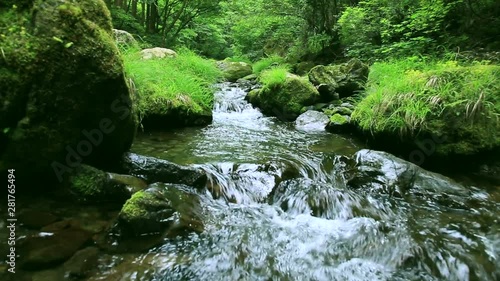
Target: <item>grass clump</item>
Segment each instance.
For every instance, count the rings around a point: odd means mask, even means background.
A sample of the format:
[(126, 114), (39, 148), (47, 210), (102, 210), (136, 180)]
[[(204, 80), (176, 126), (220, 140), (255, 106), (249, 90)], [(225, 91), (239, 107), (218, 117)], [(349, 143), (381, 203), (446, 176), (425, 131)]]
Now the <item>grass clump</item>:
[(410, 139), (422, 134), (444, 136), (447, 143), (441, 146), (441, 153), (471, 154), (484, 149), (489, 149), (500, 146), (500, 137), (498, 133), (500, 129), (500, 66), (477, 63), (473, 65), (463, 66), (454, 61), (442, 62), (428, 62), (409, 59), (375, 64), (371, 68), (365, 99), (361, 100), (353, 113), (352, 117), (361, 129), (375, 133), (387, 133), (397, 135), (403, 139)]
[(276, 88), (285, 83), (288, 74), (289, 68), (285, 66), (279, 66), (266, 70), (264, 70), (261, 74), (259, 78), (260, 82), (262, 83), (264, 88), (266, 88), (271, 89)]
[(204, 114), (211, 111), (213, 106), (213, 98), (214, 90), (211, 85), (217, 81), (221, 74), (213, 62), (205, 59), (186, 49), (180, 49), (176, 58), (142, 60), (138, 50), (128, 50), (124, 52), (124, 62), (127, 75), (133, 79), (139, 96), (138, 108), (139, 112), (142, 117), (150, 115), (163, 115), (167, 114), (171, 111), (182, 112), (193, 114)]
[(264, 70), (274, 66), (278, 66), (284, 64), (284, 58), (274, 55), (269, 57), (261, 59), (253, 64), (253, 73), (257, 75), (258, 75)]

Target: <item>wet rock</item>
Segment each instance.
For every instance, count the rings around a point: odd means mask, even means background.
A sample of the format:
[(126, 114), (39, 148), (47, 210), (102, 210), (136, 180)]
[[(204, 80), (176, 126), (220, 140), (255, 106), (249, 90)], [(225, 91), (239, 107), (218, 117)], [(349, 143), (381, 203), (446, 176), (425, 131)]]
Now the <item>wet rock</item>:
[(124, 237), (158, 234), (168, 229), (171, 232), (177, 234), (180, 230), (197, 231), (203, 231), (203, 226), (201, 222), (198, 218), (201, 213), (198, 196), (187, 186), (157, 183), (152, 185), (147, 189), (136, 193), (125, 203), (118, 217), (117, 231)]
[(341, 115), (337, 113), (329, 117), (329, 121), (326, 127), (326, 130), (333, 133), (346, 133), (352, 130), (352, 126), (350, 122), (350, 116), (345, 115)]
[(327, 102), (327, 101), (350, 96), (363, 89), (367, 80), (369, 69), (367, 65), (356, 59), (353, 59), (346, 63), (338, 65), (331, 65), (327, 66), (319, 65), (310, 70), (308, 75), (309, 79), (318, 89), (323, 100)]
[(309, 131), (324, 131), (326, 126), (329, 121), (329, 119), (327, 115), (321, 112), (310, 110), (308, 110), (297, 118), (295, 122), (295, 127), (300, 130)]
[(281, 84), (270, 87), (265, 87), (258, 91), (251, 91), (248, 95), (247, 99), (252, 105), (260, 108), (264, 114), (271, 116), (275, 116), (282, 120), (289, 121), (294, 121), (302, 112), (302, 108), (308, 106), (315, 104), (319, 100), (320, 96), (316, 89), (307, 79), (291, 74), (287, 74), (285, 81)]
[[(83, 162), (98, 167), (104, 167), (120, 159), (121, 155), (131, 147), (137, 125), (134, 113), (133, 97), (124, 74), (121, 56), (113, 39), (111, 17), (104, 1), (98, 0), (71, 1), (67, 0), (46, 0), (42, 1), (23, 1), (30, 4), (22, 9), (1, 9), (0, 17), (4, 18), (7, 13), (20, 13), (11, 18), (26, 17), (26, 32), (6, 32), (5, 26), (0, 27), (0, 33), (6, 35), (1, 44), (4, 59), (0, 63), (0, 99), (2, 103), (0, 110), (0, 128), (9, 128), (9, 133), (0, 135), (0, 171), (15, 168), (18, 176), (25, 179), (60, 181), (76, 165)], [(52, 185), (31, 184), (24, 187), (33, 186), (46, 188)]]
[(222, 70), (224, 78), (228, 81), (231, 82), (235, 82), (239, 79), (247, 76), (252, 74), (252, 69), (251, 65), (244, 62), (243, 62), (218, 61), (220, 62), (217, 62), (217, 67)]
[(142, 58), (142, 59), (146, 60), (153, 59), (174, 58), (177, 57), (177, 53), (171, 49), (156, 47), (154, 48), (145, 49), (141, 51), (140, 50), (140, 54)]
[(145, 182), (137, 178), (130, 176), (107, 173), (87, 165), (80, 165), (70, 176), (67, 185), (69, 190), (80, 201), (96, 203), (99, 202), (112, 202), (123, 203), (135, 192), (142, 189), (146, 186)]
[(363, 149), (356, 153), (353, 157), (356, 161), (354, 166), (350, 168), (347, 176), (348, 180), (347, 184), (352, 188), (360, 188), (364, 190), (393, 195), (401, 197), (411, 194), (417, 194), (421, 196), (430, 193), (434, 194), (439, 193), (460, 194), (463, 196), (469, 196), (465, 188), (447, 177), (431, 172), (424, 170), (416, 165), (385, 152)]
[(22, 224), (24, 226), (28, 228), (37, 229), (39, 229), (54, 222), (58, 220), (59, 218), (51, 213), (42, 211), (28, 210), (29, 211), (25, 211), (20, 214), (18, 219)]
[(28, 270), (37, 270), (47, 268), (61, 263), (67, 260), (91, 238), (90, 233), (79, 229), (69, 229), (54, 233), (50, 233), (42, 232), (35, 236), (30, 236), (19, 240), (19, 256), (20, 268)]
[(126, 153), (123, 157), (121, 167), (122, 165), (121, 172), (144, 178), (149, 183), (161, 182), (168, 183), (183, 184), (197, 188), (205, 187), (207, 180), (206, 174), (201, 170), (193, 168), (181, 166), (171, 162), (153, 157), (144, 156), (133, 153)]
[(66, 279), (79, 279), (83, 278), (87, 276), (88, 272), (92, 271), (97, 266), (99, 251), (98, 247), (87, 247), (87, 248), (77, 251), (69, 260), (64, 263), (63, 267), (64, 275)]
[(48, 225), (42, 228), (41, 229), (42, 232), (58, 232), (69, 229), (79, 229), (81, 228), (81, 224), (78, 220), (74, 219), (65, 219)]
[(133, 36), (133, 35), (128, 32), (123, 30), (113, 29), (113, 33), (116, 44), (120, 47), (125, 48), (139, 48), (139, 45), (137, 41)]

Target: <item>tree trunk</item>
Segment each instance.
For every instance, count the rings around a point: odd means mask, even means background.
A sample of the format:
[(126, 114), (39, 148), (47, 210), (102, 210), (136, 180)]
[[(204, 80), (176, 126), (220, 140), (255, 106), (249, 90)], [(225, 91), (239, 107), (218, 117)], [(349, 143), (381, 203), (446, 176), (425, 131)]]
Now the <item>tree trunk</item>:
[(137, 8), (138, 0), (132, 0), (131, 7), (131, 13), (134, 18), (137, 18)]

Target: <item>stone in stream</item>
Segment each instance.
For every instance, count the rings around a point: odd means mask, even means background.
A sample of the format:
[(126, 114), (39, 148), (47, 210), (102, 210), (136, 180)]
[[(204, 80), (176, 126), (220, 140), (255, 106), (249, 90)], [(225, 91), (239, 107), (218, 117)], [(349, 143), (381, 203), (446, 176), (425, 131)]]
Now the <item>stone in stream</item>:
[(144, 178), (149, 183), (161, 182), (166, 183), (182, 184), (198, 188), (202, 188), (206, 186), (207, 180), (207, 176), (202, 170), (178, 165), (174, 163), (164, 160), (152, 157), (145, 156), (133, 153), (126, 153), (122, 159), (121, 168), (120, 172)]
[(156, 234), (160, 234), (166, 230), (174, 236), (184, 231), (194, 231), (199, 232), (203, 231), (203, 225), (200, 219), (201, 213), (200, 203), (198, 195), (189, 187), (182, 185), (156, 183), (151, 185), (145, 190), (136, 193), (126, 202), (118, 216), (118, 221), (115, 229), (122, 237), (126, 237)]
[(16, 168), (16, 178), (26, 181), (33, 180), (37, 184), (27, 184), (21, 187), (33, 186), (46, 188), (51, 185), (39, 185), (40, 180), (61, 181), (77, 164), (86, 163), (102, 168), (119, 160), (122, 154), (130, 148), (137, 128), (137, 122), (133, 105), (134, 96), (130, 90), (124, 73), (122, 58), (114, 41), (110, 13), (102, 0), (46, 0), (42, 1), (23, 1), (14, 9), (10, 7), (0, 10), (0, 19), (25, 19), (17, 27), (24, 32), (7, 32), (8, 25), (0, 24), (0, 32), (7, 37), (0, 39), (3, 57), (0, 61), (0, 101), (0, 128), (7, 129), (0, 134), (0, 171)]
[(28, 211), (24, 211), (19, 215), (18, 219), (23, 226), (29, 228), (35, 229), (39, 229), (45, 226), (55, 222), (59, 219), (56, 215), (53, 214), (48, 212), (31, 210), (26, 210)]
[(75, 169), (75, 171), (70, 175), (66, 184), (70, 192), (80, 201), (96, 203), (99, 202), (112, 202), (123, 203), (134, 193), (145, 188), (148, 185), (142, 180), (132, 176), (115, 174), (102, 171), (87, 165), (81, 165)]
[(295, 121), (295, 127), (300, 130), (307, 131), (324, 131), (327, 124), (328, 124), (329, 120), (328, 116), (324, 113), (312, 110), (309, 110), (299, 116)]
[(347, 185), (352, 188), (361, 189), (372, 192), (387, 194), (399, 197), (403, 197), (410, 194), (424, 196), (427, 194), (439, 194), (443, 193), (452, 194), (466, 198), (469, 194), (465, 188), (451, 179), (436, 173), (425, 170), (410, 162), (406, 161), (386, 152), (363, 149), (354, 154), (355, 164), (351, 165), (346, 171)]
[(51, 267), (61, 263), (67, 260), (91, 238), (91, 234), (83, 230), (75, 228), (72, 228), (53, 233), (43, 232), (36, 235), (20, 238), (18, 244), (19, 264), (22, 269), (31, 270), (38, 270)]
[(357, 59), (353, 59), (346, 63), (338, 65), (329, 65), (327, 66), (319, 65), (311, 69), (308, 74), (309, 79), (318, 89), (321, 95), (323, 101), (327, 102), (336, 99), (350, 96), (363, 89), (368, 77), (369, 67)]
[(252, 74), (252, 67), (250, 64), (243, 62), (220, 61), (219, 61), (216, 64), (219, 69), (222, 70), (224, 78), (228, 81), (231, 82), (235, 82), (239, 79), (247, 76)]
[(302, 112), (302, 108), (315, 104), (320, 99), (320, 95), (317, 90), (306, 78), (288, 73), (284, 82), (278, 85), (274, 85), (271, 87), (264, 87), (259, 90), (251, 90), (246, 98), (253, 106), (260, 108), (263, 113), (269, 116), (275, 116), (282, 120), (289, 121), (294, 121)]
[(96, 268), (98, 264), (98, 260), (99, 250), (97, 247), (88, 247), (83, 249), (76, 252), (69, 260), (64, 263), (63, 267), (64, 275), (66, 279), (80, 279), (86, 277), (89, 272)]

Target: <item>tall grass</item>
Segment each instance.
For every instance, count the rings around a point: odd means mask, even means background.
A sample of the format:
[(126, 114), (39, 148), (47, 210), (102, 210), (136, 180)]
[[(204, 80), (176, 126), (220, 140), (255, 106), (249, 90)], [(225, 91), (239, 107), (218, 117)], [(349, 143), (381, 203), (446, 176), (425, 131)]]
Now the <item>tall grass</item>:
[(269, 57), (261, 59), (253, 64), (253, 73), (257, 75), (259, 75), (263, 70), (271, 68), (272, 66), (276, 66), (283, 65), (284, 63), (284, 58), (274, 55)]
[(264, 88), (272, 89), (278, 87), (284, 83), (288, 74), (289, 70), (290, 69), (286, 66), (277, 66), (263, 71), (260, 75), (259, 80), (262, 84)]
[(142, 60), (138, 50), (126, 50), (123, 55), (126, 74), (132, 78), (139, 94), (139, 103), (138, 108), (141, 116), (152, 114), (164, 114), (173, 109), (180, 109), (188, 112), (199, 113), (211, 111), (213, 104), (213, 89), (211, 86), (222, 75), (213, 62), (205, 59), (186, 49), (180, 49), (176, 58)]
[(497, 131), (492, 131), (490, 138), (498, 140), (498, 132), (500, 128), (500, 66), (479, 64), (466, 66), (458, 65), (455, 61), (441, 62), (420, 61), (409, 59), (383, 63), (375, 63), (371, 68), (368, 85), (365, 98), (360, 101), (352, 116), (353, 120), (364, 130), (376, 133), (383, 132), (396, 133), (403, 137), (411, 137), (422, 131), (430, 132), (440, 130), (444, 133), (451, 130), (459, 131), (482, 127)]

